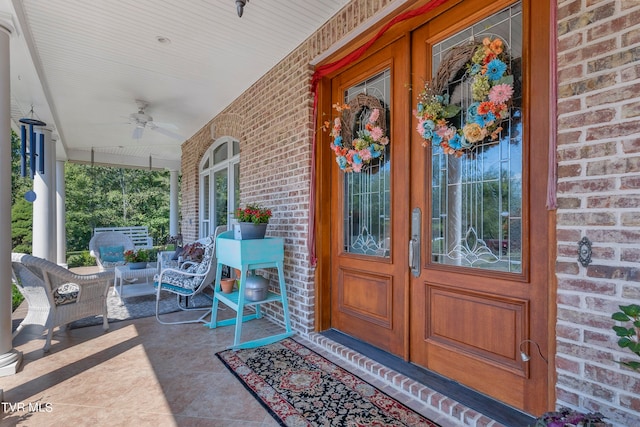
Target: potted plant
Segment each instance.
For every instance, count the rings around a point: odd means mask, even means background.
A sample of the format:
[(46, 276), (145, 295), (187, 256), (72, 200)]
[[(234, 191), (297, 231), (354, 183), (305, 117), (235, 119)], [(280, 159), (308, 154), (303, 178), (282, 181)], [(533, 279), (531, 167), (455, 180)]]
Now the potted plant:
[(181, 255), (184, 261), (188, 261), (196, 263), (200, 263), (204, 257), (205, 247), (201, 243), (197, 242), (193, 242), (188, 244), (184, 246), (182, 250)]
[[(618, 343), (619, 347), (628, 349), (640, 358), (640, 305), (634, 304), (625, 306), (619, 306), (621, 311), (613, 314), (611, 319), (621, 322), (631, 322), (630, 328), (623, 326), (613, 326), (613, 329), (619, 338)], [(621, 361), (620, 364), (640, 372), (640, 361)]]
[(143, 248), (138, 250), (128, 250), (124, 252), (124, 261), (128, 264), (130, 269), (142, 269), (146, 268), (149, 257), (149, 252)]
[(257, 205), (248, 205), (245, 207), (236, 209), (234, 214), (239, 224), (234, 224), (234, 238), (238, 240), (255, 239), (264, 238), (269, 220), (272, 215), (271, 210)]
[(531, 427), (604, 427), (609, 425), (603, 421), (605, 417), (600, 412), (590, 413), (583, 413), (569, 408), (561, 407), (558, 411), (548, 412), (536, 419), (536, 423)]

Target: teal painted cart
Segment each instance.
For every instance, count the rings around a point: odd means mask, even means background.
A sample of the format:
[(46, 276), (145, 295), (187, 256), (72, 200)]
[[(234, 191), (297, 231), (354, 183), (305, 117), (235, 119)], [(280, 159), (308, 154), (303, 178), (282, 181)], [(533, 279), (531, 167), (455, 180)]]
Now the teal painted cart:
[[(221, 326), (235, 325), (235, 333), (233, 345), (229, 348), (251, 348), (272, 343), (293, 335), (291, 327), (283, 272), (284, 248), (282, 238), (271, 238), (243, 240), (234, 240), (233, 231), (227, 231), (218, 236), (216, 244), (217, 268), (211, 322), (204, 325), (213, 328)], [(280, 302), (283, 308), (285, 327), (285, 332), (249, 341), (241, 342), (242, 324), (247, 321), (261, 317), (260, 304)], [(245, 299), (244, 292), (246, 279), (250, 270), (260, 269), (277, 268), (278, 272), (280, 295), (269, 291), (266, 298), (260, 301), (250, 301)], [(228, 294), (222, 293), (220, 285), (223, 264), (242, 272), (238, 291)], [(221, 302), (232, 309), (237, 313), (235, 318), (218, 321), (217, 316), (218, 305)], [(255, 306), (255, 314), (244, 315), (245, 306)]]

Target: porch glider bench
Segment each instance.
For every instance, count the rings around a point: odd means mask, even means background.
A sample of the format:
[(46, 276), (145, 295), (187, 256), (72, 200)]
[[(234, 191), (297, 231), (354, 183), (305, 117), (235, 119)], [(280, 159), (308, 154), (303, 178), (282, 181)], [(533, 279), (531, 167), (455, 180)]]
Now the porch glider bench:
[(139, 249), (153, 249), (153, 239), (149, 235), (147, 226), (131, 226), (129, 227), (98, 227), (94, 228), (94, 235), (103, 232), (119, 232), (129, 237), (133, 242), (136, 250)]

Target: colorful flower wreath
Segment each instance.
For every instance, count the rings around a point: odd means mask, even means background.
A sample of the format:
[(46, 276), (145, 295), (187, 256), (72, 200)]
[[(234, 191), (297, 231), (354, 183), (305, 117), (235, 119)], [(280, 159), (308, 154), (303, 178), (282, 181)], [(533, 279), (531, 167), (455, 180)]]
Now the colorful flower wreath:
[(509, 74), (507, 56), (503, 48), (503, 41), (498, 38), (493, 40), (486, 38), (474, 51), (470, 61), (465, 64), (467, 74), (472, 78), (471, 87), (473, 102), (466, 110), (465, 125), (459, 130), (448, 121), (460, 113), (461, 107), (450, 104), (448, 94), (434, 93), (433, 87), (428, 82), (418, 98), (417, 110), (414, 110), (414, 115), (418, 120), (417, 131), (424, 140), (423, 147), (432, 144), (441, 147), (446, 154), (461, 156), (476, 143), (483, 142), (488, 136), (492, 142), (497, 139), (502, 128), (499, 124), (510, 116), (508, 104), (514, 93), (513, 87), (514, 81), (513, 76)]
[[(341, 117), (336, 117), (331, 132), (333, 139), (330, 146), (336, 156), (336, 161), (343, 172), (361, 172), (364, 166), (369, 165), (373, 159), (381, 158), (384, 155), (385, 147), (389, 142), (389, 138), (384, 135), (384, 131), (381, 126), (376, 124), (380, 115), (380, 110), (374, 107), (369, 115), (368, 120), (364, 129), (357, 132), (357, 138), (343, 138), (342, 133), (342, 125), (343, 121)], [(343, 110), (349, 110), (350, 106), (346, 104), (341, 105), (336, 103), (332, 106), (337, 112), (342, 114)], [(325, 129), (329, 127), (329, 122), (325, 122)], [(348, 125), (350, 120), (346, 120)]]

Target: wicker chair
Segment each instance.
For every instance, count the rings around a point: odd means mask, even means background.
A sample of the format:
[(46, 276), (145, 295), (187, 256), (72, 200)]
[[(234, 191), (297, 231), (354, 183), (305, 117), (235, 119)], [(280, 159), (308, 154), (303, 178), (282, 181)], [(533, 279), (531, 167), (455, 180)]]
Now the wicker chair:
[(124, 259), (116, 261), (109, 261), (102, 259), (100, 248), (114, 247), (118, 247), (122, 246), (123, 252), (129, 250), (135, 250), (135, 245), (131, 238), (119, 232), (103, 232), (94, 234), (89, 243), (90, 256), (96, 258), (96, 262), (101, 271), (113, 271), (116, 266), (125, 264)]
[(103, 328), (105, 332), (109, 328), (107, 313), (107, 296), (110, 282), (113, 278), (113, 273), (107, 272), (85, 275), (78, 275), (54, 263), (44, 259), (21, 253), (12, 253), (12, 280), (25, 298), (28, 305), (28, 310), (27, 314), (14, 333), (13, 337), (17, 336), (25, 326), (36, 325), (48, 330), (46, 341), (43, 350), (48, 351), (50, 347), (54, 327), (60, 326), (63, 330), (68, 323), (87, 317), (95, 315), (103, 315)]
[[(162, 268), (158, 274), (154, 277), (154, 285), (156, 288), (156, 318), (159, 323), (164, 324), (177, 324), (205, 322), (204, 318), (211, 312), (211, 306), (203, 308), (198, 307), (189, 309), (188, 304), (189, 298), (193, 299), (197, 295), (202, 293), (206, 288), (211, 286), (215, 278), (217, 266), (217, 259), (215, 255), (215, 245), (217, 236), (226, 230), (227, 226), (217, 226), (213, 235), (197, 241), (204, 246), (204, 254), (201, 262), (197, 263), (186, 261), (179, 267)], [(191, 320), (172, 322), (166, 322), (160, 319), (159, 312), (159, 303), (162, 290), (176, 295), (179, 308), (186, 311), (206, 311), (199, 318)], [(186, 297), (186, 302), (184, 307), (181, 302), (182, 297)]]

